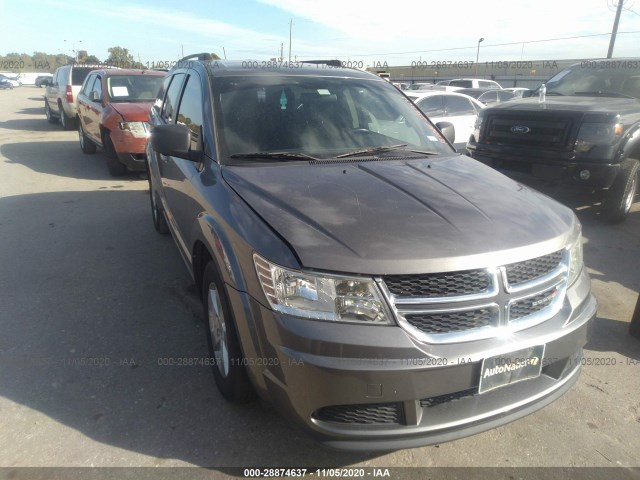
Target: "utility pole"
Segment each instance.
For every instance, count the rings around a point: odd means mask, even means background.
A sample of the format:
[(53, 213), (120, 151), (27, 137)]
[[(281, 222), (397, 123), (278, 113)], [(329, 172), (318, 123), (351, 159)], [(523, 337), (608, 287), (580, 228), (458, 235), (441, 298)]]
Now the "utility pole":
[(181, 44), (181, 58), (184, 58), (184, 53), (183, 44)]
[(283, 60), (283, 43), (281, 43), (280, 59), (280, 62), (284, 61)]
[(607, 55), (607, 58), (612, 58), (613, 51), (620, 18), (624, 0), (618, 0), (617, 10), (612, 31), (610, 42)]
[(289, 43), (289, 64), (291, 61), (291, 52), (292, 34), (292, 19), (290, 20)]
[(223, 49), (224, 58), (226, 61), (227, 56), (226, 58), (226, 52), (224, 46)]

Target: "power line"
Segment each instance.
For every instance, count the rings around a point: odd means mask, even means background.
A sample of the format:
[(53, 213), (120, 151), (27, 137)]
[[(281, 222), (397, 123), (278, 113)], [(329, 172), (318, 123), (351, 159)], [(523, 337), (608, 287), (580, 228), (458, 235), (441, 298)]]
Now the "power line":
[[(542, 39), (491, 44), (483, 45), (483, 48), (492, 47), (537, 43), (575, 39), (612, 35), (609, 31), (608, 33), (603, 33), (583, 35), (564, 37)], [(380, 56), (389, 55), (399, 55), (451, 51), (475, 49), (477, 47), (476, 46), (460, 47), (455, 47), (443, 49), (434, 49), (415, 51), (393, 52), (358, 54), (349, 54), (350, 57)], [(635, 34), (640, 33), (640, 31), (626, 31), (624, 32), (618, 32), (618, 35), (625, 34)], [(314, 55), (317, 57), (323, 57), (320, 55)]]

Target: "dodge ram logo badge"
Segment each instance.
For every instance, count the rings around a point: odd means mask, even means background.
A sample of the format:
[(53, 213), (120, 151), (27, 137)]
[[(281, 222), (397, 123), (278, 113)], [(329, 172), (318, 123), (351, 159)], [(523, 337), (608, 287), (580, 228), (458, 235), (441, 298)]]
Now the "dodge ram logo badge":
[(510, 128), (512, 133), (523, 134), (529, 133), (530, 132), (530, 128), (526, 126), (520, 125), (515, 125)]

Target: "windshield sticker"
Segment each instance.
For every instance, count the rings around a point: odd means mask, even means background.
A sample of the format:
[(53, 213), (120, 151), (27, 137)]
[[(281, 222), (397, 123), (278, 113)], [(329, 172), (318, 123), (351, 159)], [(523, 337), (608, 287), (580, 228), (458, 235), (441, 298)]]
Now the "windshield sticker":
[(257, 91), (258, 104), (259, 103), (264, 103), (266, 100), (266, 92), (265, 88), (259, 88)]
[(284, 89), (283, 89), (281, 93), (280, 102), (281, 110), (286, 110), (287, 104), (287, 98)]
[(329, 90), (327, 89), (317, 89), (318, 94), (323, 95), (329, 95), (331, 94)]
[(116, 97), (125, 96), (129, 96), (129, 94), (128, 90), (126, 86), (113, 86), (112, 89), (112, 96)]
[(433, 142), (434, 142), (438, 141), (437, 137), (429, 135), (427, 137), (428, 141), (429, 140)]

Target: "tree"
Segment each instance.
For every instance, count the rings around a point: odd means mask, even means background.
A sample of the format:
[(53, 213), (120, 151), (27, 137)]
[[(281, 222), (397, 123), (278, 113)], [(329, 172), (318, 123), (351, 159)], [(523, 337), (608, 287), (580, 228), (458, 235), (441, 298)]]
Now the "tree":
[(109, 55), (105, 63), (118, 67), (123, 68), (137, 68), (137, 62), (135, 62), (133, 56), (129, 53), (128, 49), (117, 46), (108, 49)]
[(220, 57), (215, 53), (211, 53), (211, 55), (212, 59), (216, 60), (220, 60), (222, 58)]

